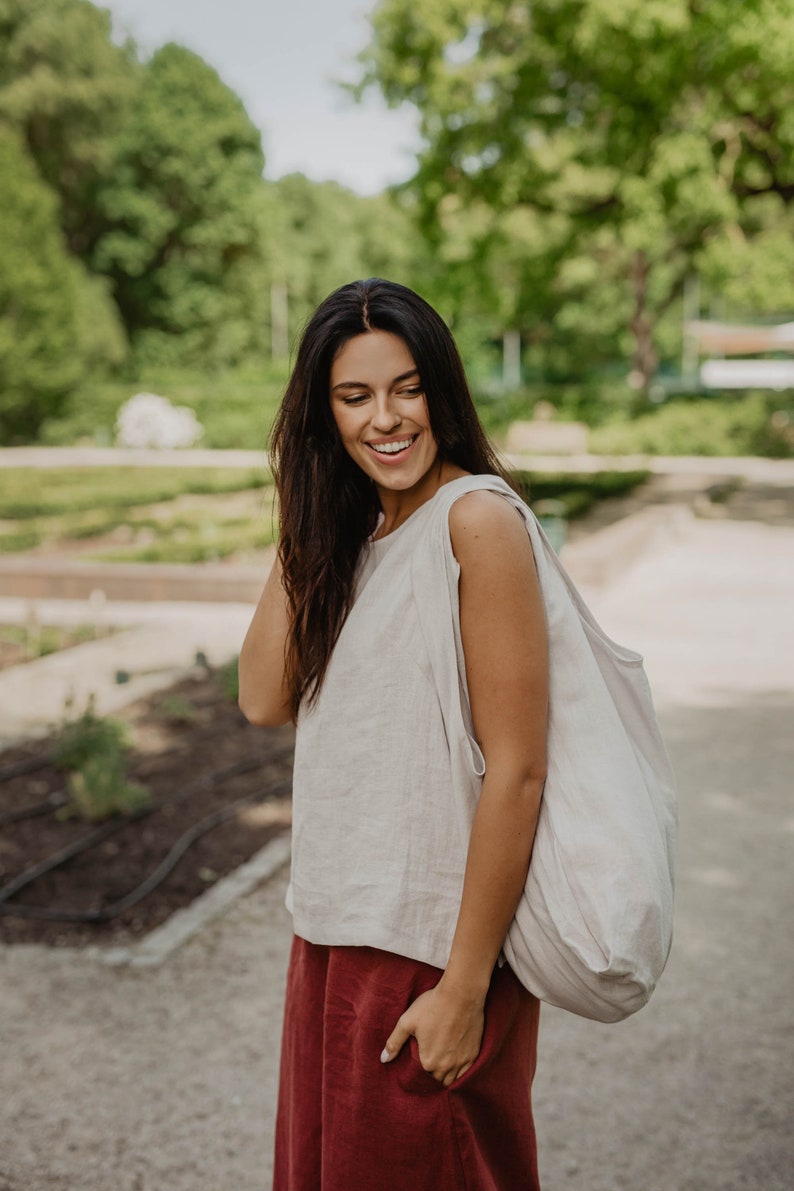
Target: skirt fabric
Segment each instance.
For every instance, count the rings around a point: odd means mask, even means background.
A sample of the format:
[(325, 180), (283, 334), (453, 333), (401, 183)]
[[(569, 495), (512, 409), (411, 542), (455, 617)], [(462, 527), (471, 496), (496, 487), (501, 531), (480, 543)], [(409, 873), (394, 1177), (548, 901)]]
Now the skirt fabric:
[(280, 1076), (273, 1191), (539, 1191), (530, 1090), (535, 1067), (540, 1002), (525, 990), (507, 966), (495, 969), (485, 1007), (485, 1027), (480, 1054), (471, 1068), (446, 1089), (421, 1067), (413, 1037), (391, 1063), (381, 1064), (379, 1056), (400, 1015), (419, 994), (435, 986), (442, 973), (437, 968), (372, 948), (317, 946), (295, 937), (289, 965)]

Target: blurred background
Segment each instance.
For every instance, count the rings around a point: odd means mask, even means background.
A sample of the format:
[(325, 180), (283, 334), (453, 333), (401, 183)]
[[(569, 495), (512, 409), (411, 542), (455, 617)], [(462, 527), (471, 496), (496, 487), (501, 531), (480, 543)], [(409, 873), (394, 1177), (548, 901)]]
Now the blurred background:
[(3, 444), (114, 443), (118, 410), (132, 394), (148, 390), (195, 411), (208, 447), (261, 447), (307, 312), (334, 287), (362, 275), (383, 275), (416, 288), (441, 310), (459, 340), (486, 423), (498, 439), (510, 421), (549, 401), (559, 419), (585, 422), (592, 450), (608, 452), (790, 455), (794, 315), (794, 10), (786, 0), (690, 4), (680, 0), (551, 0), (532, 3), (441, 0), (296, 0), (288, 6), (244, 0), (209, 5), (180, 0), (0, 0), (0, 434)]

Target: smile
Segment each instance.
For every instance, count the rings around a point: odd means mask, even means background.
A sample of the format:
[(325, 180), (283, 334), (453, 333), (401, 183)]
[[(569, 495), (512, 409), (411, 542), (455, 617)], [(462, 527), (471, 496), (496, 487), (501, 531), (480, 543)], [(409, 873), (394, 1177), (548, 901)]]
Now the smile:
[(366, 444), (371, 450), (380, 455), (394, 455), (406, 451), (415, 442), (419, 435), (414, 435), (401, 440), (396, 440), (389, 442), (376, 444), (371, 442)]

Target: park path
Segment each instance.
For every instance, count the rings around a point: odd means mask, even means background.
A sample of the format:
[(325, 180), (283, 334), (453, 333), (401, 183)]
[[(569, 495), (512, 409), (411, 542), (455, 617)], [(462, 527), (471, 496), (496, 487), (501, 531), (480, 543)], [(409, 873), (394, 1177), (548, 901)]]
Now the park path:
[[(791, 666), (794, 595), (794, 528), (745, 520), (698, 520), (678, 517), (669, 536), (607, 588), (586, 593), (608, 632), (643, 651), (680, 788), (681, 831), (676, 938), (667, 970), (649, 1007), (623, 1025), (602, 1026), (544, 1007), (535, 1098), (543, 1191), (789, 1191), (794, 1158), (790, 1121), (794, 1063), (790, 1025), (792, 957), (786, 934), (792, 918), (791, 844), (794, 831), (791, 778), (794, 671)], [(21, 947), (0, 951), (0, 1063), (4, 1102), (0, 1122), (0, 1190), (22, 1191), (267, 1191), (283, 982), (289, 938), (282, 873), (242, 900), (159, 969), (109, 968), (79, 952)]]

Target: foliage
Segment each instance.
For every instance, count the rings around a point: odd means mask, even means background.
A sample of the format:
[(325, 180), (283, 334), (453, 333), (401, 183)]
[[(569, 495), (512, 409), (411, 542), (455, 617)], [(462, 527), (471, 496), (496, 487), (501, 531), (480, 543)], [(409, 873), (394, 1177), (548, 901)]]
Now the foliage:
[(112, 279), (114, 295), (140, 361), (230, 364), (261, 345), (258, 340), (260, 282), (257, 274), (262, 264), (262, 171), (264, 162), (259, 135), (239, 99), (201, 58), (179, 45), (170, 44), (157, 51), (140, 72), (135, 92), (117, 141), (112, 168), (103, 179), (98, 194), (107, 225), (91, 254), (92, 267)]
[(203, 524), (183, 529), (168, 523), (156, 527), (145, 542), (138, 541), (127, 547), (95, 549), (91, 552), (92, 559), (110, 562), (165, 563), (193, 564), (218, 561), (231, 555), (250, 555), (253, 561), (260, 552), (273, 542), (273, 527), (269, 519), (250, 517), (241, 522), (218, 517), (209, 522), (205, 513)]
[(152, 799), (148, 789), (140, 784), (131, 782), (127, 779), (123, 754), (119, 751), (107, 750), (92, 756), (77, 770), (69, 774), (68, 785), (70, 800), (58, 813), (62, 817), (77, 816), (87, 822), (98, 822), (118, 814), (133, 814), (147, 807)]
[(488, 434), (498, 440), (502, 438), (513, 421), (531, 419), (536, 405), (541, 401), (551, 403), (560, 421), (581, 421), (590, 427), (628, 417), (635, 397), (622, 378), (599, 377), (584, 382), (568, 384), (535, 383), (515, 391), (497, 394), (474, 393), (480, 419)]
[[(264, 446), (298, 334), (310, 311), (331, 289), (358, 276), (381, 275), (415, 287), (440, 309), (456, 336), (491, 432), (502, 431), (509, 406), (521, 414), (540, 396), (596, 428), (641, 406), (625, 378), (647, 392), (659, 359), (667, 370), (679, 360), (684, 289), (699, 278), (701, 308), (715, 316), (784, 315), (794, 304), (794, 0), (708, 0), (539, 0), (531, 5), (510, 0), (382, 0), (373, 8), (371, 45), (363, 56), (362, 87), (378, 86), (390, 104), (412, 103), (420, 112), (423, 143), (413, 184), (370, 198), (298, 175), (264, 182), (261, 139), (239, 99), (201, 58), (179, 45), (166, 45), (147, 58), (131, 43), (113, 44), (109, 13), (87, 0), (0, 0), (0, 254), (0, 435), (4, 441), (111, 443), (117, 410), (134, 393), (148, 389), (195, 410), (209, 447)], [(528, 393), (487, 400), (498, 386), (503, 331), (520, 330)], [(195, 539), (184, 556), (204, 550)]]
[(633, 421), (606, 425), (593, 431), (590, 437), (591, 451), (606, 454), (627, 454), (732, 456), (753, 455), (794, 458), (794, 438), (784, 396), (753, 393), (734, 400), (707, 398), (691, 400), (674, 399)]
[(292, 174), (267, 185), (273, 200), (273, 215), (279, 233), (273, 238), (271, 263), (274, 279), (283, 283), (287, 290), (289, 338), (293, 346), (300, 331), (314, 308), (334, 289), (355, 279), (380, 275), (409, 286), (416, 280), (421, 245), (411, 214), (385, 195), (368, 198), (359, 197), (335, 182), (315, 183), (300, 174)]
[(239, 684), (238, 657), (234, 657), (217, 671), (222, 691), (229, 701), (236, 703), (239, 697)]
[(90, 278), (80, 264), (68, 255), (58, 225), (57, 204), (24, 152), (18, 136), (0, 125), (0, 255), (3, 265), (0, 275), (0, 440), (6, 444), (34, 435), (45, 418), (60, 412), (70, 393), (91, 369), (118, 362), (125, 351), (121, 331), (101, 282)]
[(119, 410), (130, 397), (143, 389), (163, 394), (177, 405), (185, 405), (192, 409), (203, 428), (202, 446), (212, 448), (246, 448), (263, 451), (287, 378), (287, 364), (249, 364), (245, 368), (204, 372), (161, 368), (144, 370), (136, 381), (85, 380), (71, 395), (61, 415), (44, 423), (40, 440), (49, 445), (69, 445), (82, 442), (108, 446), (114, 441), (114, 428)]
[(118, 47), (112, 42), (110, 13), (85, 0), (0, 0), (0, 120), (17, 129), (39, 174), (59, 201), (58, 216), (70, 253), (84, 258), (94, 245), (103, 220), (98, 203), (98, 184), (112, 167), (115, 140), (134, 88), (138, 65), (131, 47)]
[(58, 652), (62, 649), (96, 639), (96, 628), (91, 625), (79, 625), (70, 629), (54, 625), (27, 624), (23, 625), (0, 625), (0, 644), (19, 648), (19, 652), (25, 660), (43, 657)]
[(263, 470), (131, 469), (53, 469), (47, 472), (47, 488), (42, 490), (40, 473), (30, 469), (0, 469), (0, 553), (18, 552), (46, 542), (50, 547), (79, 540), (82, 556), (113, 561), (160, 562), (200, 562), (220, 559), (232, 554), (257, 560), (262, 550), (272, 543), (275, 528), (272, 487), (266, 487), (267, 473)]
[[(755, 0), (738, 7), (728, 0), (693, 5), (689, 0), (540, 0), (530, 5), (507, 0), (381, 0), (375, 10), (361, 89), (376, 84), (390, 104), (412, 103), (420, 112), (423, 143), (413, 188), (421, 203), (425, 227), (439, 248), (440, 269), (450, 266), (458, 295), (475, 286), (475, 310), (493, 306), (505, 324), (521, 328), (530, 343), (529, 363), (559, 369), (614, 357), (616, 347), (633, 358), (634, 382), (647, 389), (659, 357), (675, 343), (672, 316), (690, 274), (740, 284), (749, 269), (768, 309), (775, 301), (774, 277), (794, 273), (794, 245), (785, 230), (794, 195), (794, 11), (790, 0)], [(792, 285), (789, 279), (775, 300), (786, 303)], [(730, 262), (730, 246), (739, 245), (738, 261)], [(775, 269), (776, 250), (785, 262)]]
[(54, 747), (54, 761), (59, 768), (67, 772), (80, 770), (92, 757), (125, 751), (130, 745), (127, 726), (122, 722), (111, 718), (97, 716), (95, 708), (95, 700), (92, 695), (85, 709), (77, 719), (64, 722), (56, 735)]
[(40, 472), (35, 469), (19, 468), (0, 468), (0, 519), (27, 519), (39, 516), (86, 512), (100, 515), (110, 510), (123, 510), (174, 500), (183, 495), (216, 495), (264, 488), (268, 481), (266, 470), (177, 468), (54, 468), (47, 471), (46, 490), (42, 485)]
[(134, 813), (149, 804), (150, 796), (146, 787), (127, 781), (125, 755), (130, 746), (128, 731), (124, 722), (96, 715), (95, 701), (92, 695), (85, 710), (76, 720), (62, 724), (55, 738), (54, 751), (55, 765), (68, 773), (69, 802), (58, 812), (61, 817), (77, 816), (88, 822), (100, 821), (113, 815)]
[(568, 520), (582, 516), (601, 500), (628, 494), (647, 480), (650, 473), (643, 470), (626, 471), (607, 471), (591, 474), (530, 472), (520, 471), (513, 472), (511, 477), (531, 507), (539, 509), (543, 502), (552, 500), (559, 501)]
[(197, 717), (197, 707), (183, 695), (172, 692), (164, 695), (158, 702), (157, 709), (159, 714), (168, 722), (177, 726), (188, 726), (195, 722)]

